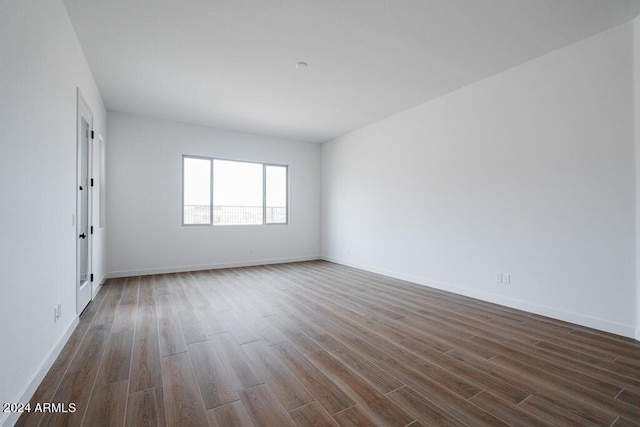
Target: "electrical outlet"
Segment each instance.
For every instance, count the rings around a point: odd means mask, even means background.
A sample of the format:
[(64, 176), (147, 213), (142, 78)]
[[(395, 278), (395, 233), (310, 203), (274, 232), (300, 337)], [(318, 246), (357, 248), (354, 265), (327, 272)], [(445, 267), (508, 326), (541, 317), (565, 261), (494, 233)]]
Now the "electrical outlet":
[(499, 272), (495, 274), (496, 284), (510, 284), (511, 282), (511, 275), (508, 273)]

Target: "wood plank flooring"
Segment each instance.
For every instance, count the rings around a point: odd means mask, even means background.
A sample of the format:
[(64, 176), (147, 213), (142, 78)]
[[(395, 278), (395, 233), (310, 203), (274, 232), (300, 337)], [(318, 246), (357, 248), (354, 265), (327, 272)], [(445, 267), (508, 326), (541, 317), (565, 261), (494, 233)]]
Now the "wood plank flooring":
[(139, 277), (110, 280), (81, 316), (79, 325), (30, 402), (76, 403), (76, 413), (27, 413), (20, 418), (17, 425), (156, 426), (377, 426), (590, 425), (613, 426), (640, 425), (640, 342), (480, 301), (325, 262), (312, 262)]

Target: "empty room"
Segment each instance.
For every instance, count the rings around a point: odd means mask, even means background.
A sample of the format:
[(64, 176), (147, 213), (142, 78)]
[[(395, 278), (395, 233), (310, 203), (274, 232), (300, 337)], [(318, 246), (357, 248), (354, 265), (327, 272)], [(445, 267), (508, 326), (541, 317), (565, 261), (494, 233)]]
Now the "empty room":
[(640, 0), (0, 0), (0, 326), (0, 426), (482, 426), (640, 425)]

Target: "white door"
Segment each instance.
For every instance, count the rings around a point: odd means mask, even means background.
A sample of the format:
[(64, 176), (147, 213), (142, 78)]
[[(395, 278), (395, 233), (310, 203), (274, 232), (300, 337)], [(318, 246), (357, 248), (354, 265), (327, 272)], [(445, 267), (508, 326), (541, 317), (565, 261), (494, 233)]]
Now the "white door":
[(81, 313), (91, 300), (92, 290), (91, 254), (90, 193), (90, 142), (92, 135), (92, 114), (86, 102), (78, 90), (77, 153), (77, 219), (76, 223), (77, 239), (77, 314)]

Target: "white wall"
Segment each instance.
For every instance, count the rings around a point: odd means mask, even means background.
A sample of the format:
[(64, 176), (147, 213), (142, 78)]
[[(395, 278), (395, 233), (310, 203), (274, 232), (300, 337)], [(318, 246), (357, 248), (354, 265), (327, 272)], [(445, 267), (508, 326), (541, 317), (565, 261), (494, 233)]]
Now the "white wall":
[[(171, 271), (177, 271), (318, 258), (320, 253), (320, 145), (282, 140), (109, 112), (109, 133), (107, 178), (108, 192), (108, 273), (111, 277)], [(182, 154), (205, 156), (289, 165), (290, 189), (290, 224), (283, 226), (181, 226), (182, 182)]]
[[(76, 87), (80, 88), (93, 111), (95, 127), (98, 132), (106, 134), (106, 111), (63, 4), (61, 0), (5, 0), (0, 3), (0, 269), (0, 324), (3, 330), (0, 352), (0, 402), (27, 402), (77, 321), (75, 305), (76, 295), (76, 230), (72, 223), (72, 214), (76, 209)], [(53, 308), (56, 303), (62, 303), (62, 318), (54, 323)], [(14, 422), (17, 416), (2, 413), (0, 417), (0, 424)]]
[[(626, 24), (552, 53), (346, 135), (323, 145), (322, 241), (324, 258), (453, 291), (633, 337), (636, 314), (634, 240), (634, 149), (632, 25)], [(495, 284), (495, 272), (511, 273), (511, 285)]]
[(634, 79), (635, 130), (636, 188), (636, 247), (636, 310), (636, 325), (635, 338), (640, 341), (640, 16), (633, 21), (633, 33)]

